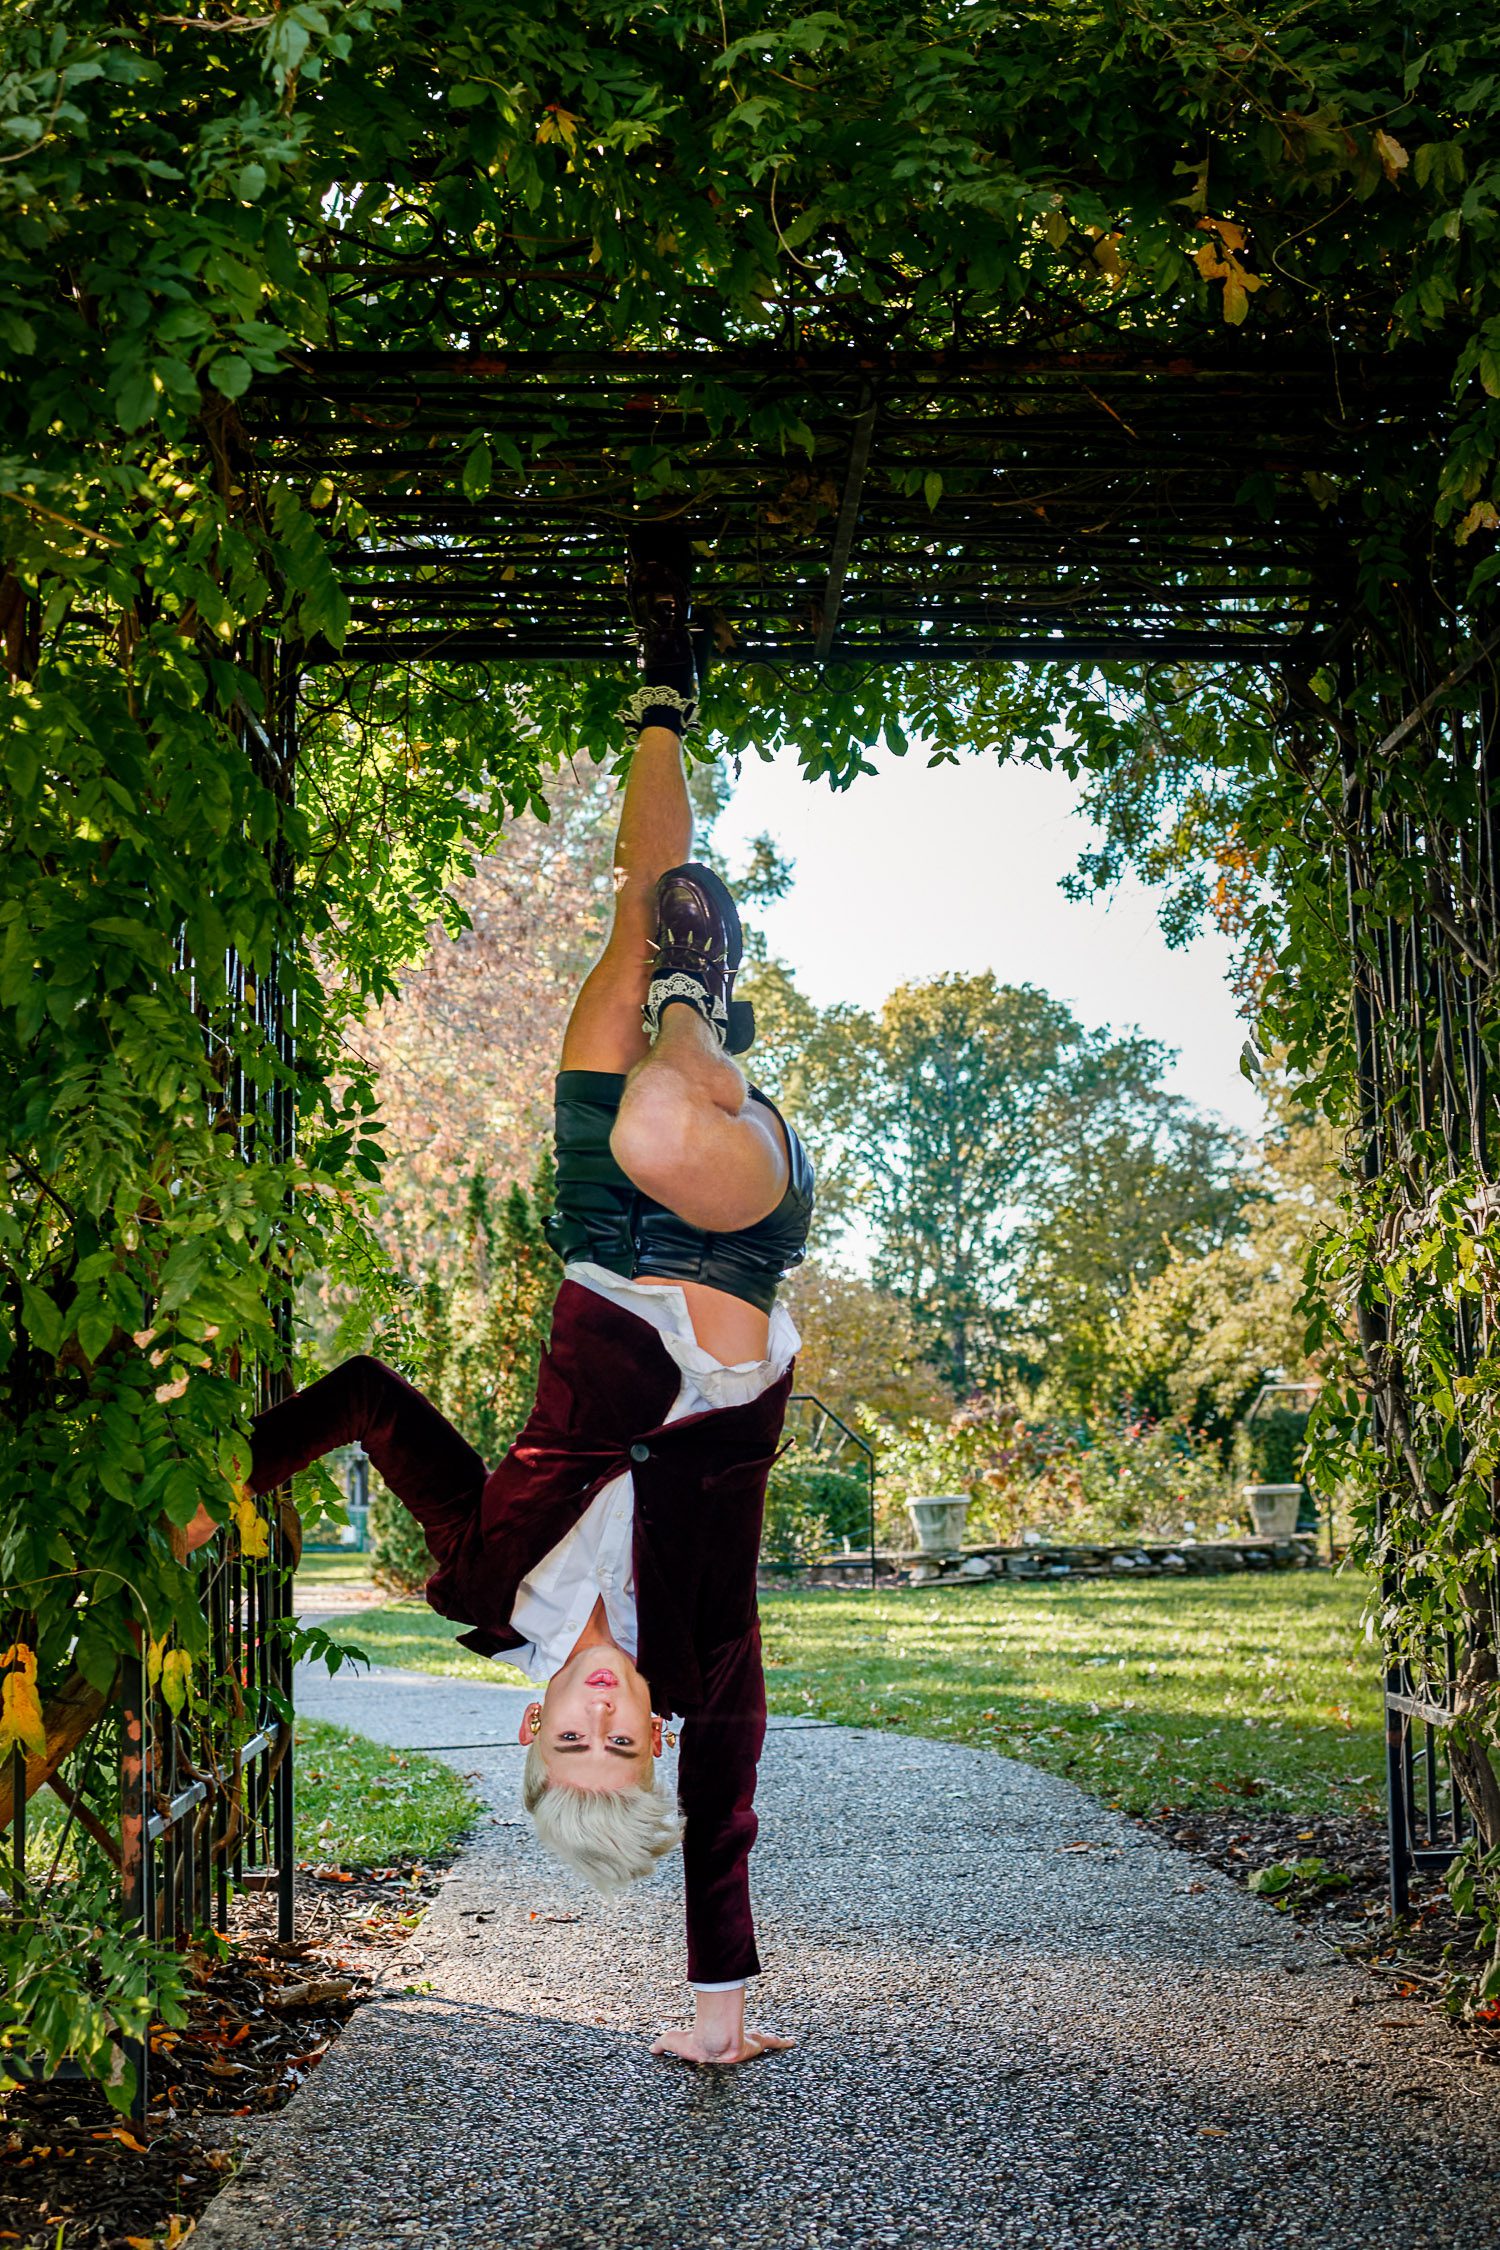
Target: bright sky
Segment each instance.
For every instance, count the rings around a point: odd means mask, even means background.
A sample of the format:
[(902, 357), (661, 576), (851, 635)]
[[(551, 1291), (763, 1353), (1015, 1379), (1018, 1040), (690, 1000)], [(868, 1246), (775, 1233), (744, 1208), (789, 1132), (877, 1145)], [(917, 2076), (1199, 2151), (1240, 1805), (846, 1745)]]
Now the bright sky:
[(875, 1007), (899, 983), (948, 971), (993, 971), (1001, 982), (1031, 982), (1069, 1004), (1086, 1027), (1137, 1028), (1180, 1052), (1168, 1083), (1195, 1104), (1252, 1133), (1261, 1125), (1261, 1102), (1238, 1068), (1246, 1031), (1227, 983), (1228, 946), (1212, 931), (1181, 950), (1170, 950), (1161, 935), (1153, 895), (1133, 880), (1102, 901), (1074, 905), (1057, 888), (1094, 831), (1075, 811), (1075, 788), (1064, 775), (979, 758), (929, 770), (918, 753), (901, 761), (881, 754), (879, 771), (840, 796), (800, 778), (795, 765), (746, 760), (741, 781), (713, 836), (733, 868), (747, 839), (767, 830), (796, 864), (795, 885), (786, 900), (754, 911), (773, 951), (791, 964), (801, 988), (820, 1006), (839, 1000)]

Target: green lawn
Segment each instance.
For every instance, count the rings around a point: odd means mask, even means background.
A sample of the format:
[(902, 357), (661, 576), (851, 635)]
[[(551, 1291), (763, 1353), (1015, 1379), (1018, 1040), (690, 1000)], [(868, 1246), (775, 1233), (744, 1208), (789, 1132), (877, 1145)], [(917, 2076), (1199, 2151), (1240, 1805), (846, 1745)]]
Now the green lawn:
[(370, 1583), (372, 1576), (372, 1556), (350, 1548), (330, 1550), (305, 1551), (296, 1571), (296, 1579), (301, 1584), (332, 1582), (346, 1585)]
[[(1260, 1577), (901, 1590), (888, 1593), (781, 1591), (761, 1596), (771, 1708), (984, 1745), (1068, 1775), (1107, 1801), (1134, 1811), (1263, 1795), (1281, 1807), (1308, 1814), (1377, 1801), (1383, 1758), (1378, 1665), (1359, 1625), (1365, 1590), (1358, 1577), (1318, 1572)], [(452, 1627), (415, 1602), (361, 1612), (345, 1629), (375, 1661), (456, 1676), (519, 1681), (522, 1675), (455, 1648)]]
[(396, 1859), (423, 1859), (451, 1849), (472, 1825), (478, 1805), (466, 1783), (450, 1766), (416, 1752), (395, 1751), (323, 1722), (299, 1720), (296, 1730), (296, 1855), (299, 1860), (375, 1866)]

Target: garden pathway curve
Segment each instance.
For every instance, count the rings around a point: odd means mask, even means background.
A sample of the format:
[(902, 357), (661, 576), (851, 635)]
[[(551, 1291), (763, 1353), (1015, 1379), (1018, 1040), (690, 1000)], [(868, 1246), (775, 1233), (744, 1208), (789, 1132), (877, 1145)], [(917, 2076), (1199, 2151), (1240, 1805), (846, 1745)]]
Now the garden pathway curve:
[(1458, 2034), (1414, 2010), (1217, 1873), (1171, 1851), (1062, 1780), (990, 1752), (803, 1722), (774, 1723), (763, 1770), (756, 1890), (765, 1959), (756, 2014), (800, 2039), (795, 2052), (722, 2073), (651, 2059), (646, 2040), (681, 2004), (680, 1878), (666, 1872), (622, 1904), (604, 1903), (542, 1858), (516, 1805), (518, 1691), (383, 1671), (304, 1684), (300, 1707), (394, 1744), (432, 1746), (475, 1777), (489, 1812), (381, 1995), (365, 2007), (288, 2110), (258, 2128), (244, 2172), (204, 2216), (197, 2250), (637, 2250), (1110, 2250), (1489, 2250), (1500, 2243), (1500, 2075), (1476, 2065)]

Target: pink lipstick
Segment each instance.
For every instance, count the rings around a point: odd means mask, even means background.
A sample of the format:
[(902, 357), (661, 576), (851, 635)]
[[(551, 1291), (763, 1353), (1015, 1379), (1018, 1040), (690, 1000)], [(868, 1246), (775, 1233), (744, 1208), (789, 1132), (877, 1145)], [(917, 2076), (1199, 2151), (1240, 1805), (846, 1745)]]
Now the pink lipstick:
[(601, 1668), (594, 1671), (586, 1676), (585, 1684), (590, 1687), (617, 1688), (619, 1683), (617, 1677), (613, 1671)]

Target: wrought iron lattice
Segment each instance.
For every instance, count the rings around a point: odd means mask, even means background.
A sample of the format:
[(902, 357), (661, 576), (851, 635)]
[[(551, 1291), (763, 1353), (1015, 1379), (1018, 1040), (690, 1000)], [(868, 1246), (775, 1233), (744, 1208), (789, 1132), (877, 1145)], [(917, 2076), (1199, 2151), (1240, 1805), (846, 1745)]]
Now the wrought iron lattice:
[[(212, 1543), (198, 1565), (210, 1640), (202, 1670), (213, 1685), (203, 1710), (175, 1712), (149, 1676), (145, 1653), (124, 1666), (112, 1696), (89, 1699), (81, 1681), (73, 1692), (90, 1721), (77, 1744), (41, 1784), (62, 1814), (39, 1819), (27, 1800), (27, 1761), (19, 1749), (10, 1760), (10, 1861), (19, 1897), (67, 1879), (75, 1829), (117, 1874), (120, 1896), (146, 1936), (172, 1943), (209, 1924), (227, 1928), (230, 1888), (275, 1892), (280, 1938), (291, 1940), (294, 1878), (290, 1589), (296, 1539), (289, 1502), (277, 1495), (262, 1505), (267, 1552), (249, 1556), (231, 1531)], [(219, 1120), (235, 1135), (241, 1156), (285, 1162), (293, 1151), (295, 1122), (291, 1075), (294, 1029), (277, 962), (258, 980), (233, 952), (224, 961), (224, 994), (198, 1009), (219, 1099)], [(240, 710), (235, 721), (261, 774), (279, 796), (290, 796), (295, 766), (295, 680), (283, 651), (267, 643), (252, 659), (261, 677), (269, 723)], [(133, 2043), (136, 2113), (144, 2116), (149, 2098), (147, 2049)], [(261, 1370), (260, 1405), (281, 1396), (287, 1378)], [(289, 1341), (290, 1300), (271, 1274), (284, 1341)], [(284, 857), (274, 872), (281, 886), (291, 883), (291, 862)], [(269, 1082), (261, 1066), (268, 1055), (281, 1065)], [(193, 963), (183, 956), (178, 973), (193, 980)], [(78, 2065), (64, 2064), (62, 2076), (80, 2076)]]
[[(259, 459), (316, 498), (338, 489), (365, 510), (366, 528), (342, 559), (353, 616), (345, 656), (386, 661), (631, 659), (633, 644), (622, 592), (624, 526), (639, 513), (681, 516), (705, 546), (699, 590), (725, 661), (826, 665), (995, 659), (1274, 659), (1338, 614), (1348, 567), (1334, 481), (1376, 447), (1430, 439), (1440, 392), (1425, 364), (1174, 357), (1159, 353), (560, 352), (525, 349), (486, 353), (327, 351), (262, 384), (247, 403), (249, 441)], [(481, 440), (488, 459), (464, 488), (464, 466)]]
[[(1444, 1184), (1463, 1177), (1490, 1200), (1500, 1116), (1486, 1045), (1500, 953), (1500, 701), (1492, 642), (1453, 654), (1441, 669), (1429, 650), (1408, 665), (1419, 700), (1404, 716), (1388, 710), (1386, 732), (1374, 755), (1357, 747), (1359, 722), (1346, 700), (1343, 800), (1364, 1178), (1400, 1182), (1401, 1208), (1390, 1223), (1414, 1229)], [(1433, 1584), (1434, 1625), (1414, 1640), (1389, 1650), (1384, 1685), (1392, 1907), (1406, 1909), (1413, 1874), (1447, 1867), (1470, 1825), (1455, 1771), (1454, 1722), (1462, 1714), (1465, 1672), (1500, 1645), (1500, 1582), (1491, 1577), (1464, 1587), (1458, 1608)], [(1375, 1307), (1362, 1315), (1364, 1352), (1373, 1372), (1373, 1432), (1400, 1464), (1403, 1452), (1399, 1360), (1386, 1313)], [(1382, 761), (1421, 743), (1430, 780), (1425, 818), (1394, 811), (1378, 784)], [(1495, 1346), (1485, 1319), (1462, 1300), (1455, 1309), (1450, 1339), (1455, 1376), (1470, 1376)], [(1425, 1561), (1419, 1544), (1392, 1561), (1387, 1592), (1409, 1613), (1419, 1605)]]

